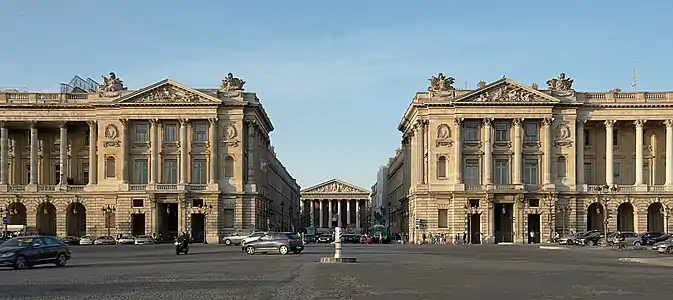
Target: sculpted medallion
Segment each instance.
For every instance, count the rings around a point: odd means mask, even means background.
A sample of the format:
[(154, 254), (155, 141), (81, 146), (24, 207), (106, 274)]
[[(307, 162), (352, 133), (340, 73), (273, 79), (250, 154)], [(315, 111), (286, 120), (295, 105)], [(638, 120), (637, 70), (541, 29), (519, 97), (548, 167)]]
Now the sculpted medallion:
[(110, 139), (116, 139), (118, 136), (118, 128), (113, 124), (109, 124), (105, 127), (104, 132), (104, 134), (105, 138)]
[(451, 136), (451, 131), (449, 125), (445, 124), (440, 124), (437, 128), (437, 133), (436, 142), (435, 140), (436, 147), (445, 146), (450, 146), (452, 145)]
[(570, 140), (571, 134), (570, 126), (566, 123), (560, 123), (556, 128), (556, 134), (557, 138), (555, 142), (556, 147), (561, 147), (570, 146), (572, 145), (572, 141)]
[(231, 146), (237, 146), (239, 142), (238, 141), (237, 136), (238, 138), (238, 133), (235, 126), (232, 124), (226, 124), (224, 128), (223, 137), (223, 144)]

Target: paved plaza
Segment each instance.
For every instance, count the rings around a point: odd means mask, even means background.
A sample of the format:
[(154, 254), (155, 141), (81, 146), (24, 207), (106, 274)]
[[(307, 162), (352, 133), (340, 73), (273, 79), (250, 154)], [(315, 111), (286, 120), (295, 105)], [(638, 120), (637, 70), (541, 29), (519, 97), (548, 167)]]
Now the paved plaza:
[(67, 268), (39, 267), (19, 271), (4, 269), (0, 271), (0, 299), (303, 299), (455, 299), (568, 299), (651, 299), (673, 293), (673, 288), (669, 283), (671, 268), (620, 261), (622, 257), (641, 258), (661, 257), (651, 251), (616, 251), (592, 248), (577, 248), (561, 250), (544, 250), (534, 246), (510, 245), (486, 245), (464, 246), (440, 245), (343, 245), (346, 256), (357, 256), (357, 264), (320, 264), (315, 262), (319, 257), (331, 255), (333, 248), (328, 245), (310, 245), (301, 255), (244, 255), (239, 248), (216, 245), (195, 245), (189, 255), (176, 256), (170, 244), (145, 246), (107, 246), (73, 247), (74, 257)]

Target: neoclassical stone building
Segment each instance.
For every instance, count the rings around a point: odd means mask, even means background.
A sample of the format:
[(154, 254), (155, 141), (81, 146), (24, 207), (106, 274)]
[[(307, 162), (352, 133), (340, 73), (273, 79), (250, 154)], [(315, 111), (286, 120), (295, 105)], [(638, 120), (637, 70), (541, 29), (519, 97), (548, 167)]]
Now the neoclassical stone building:
[(454, 79), (441, 74), (431, 78), (428, 91), (416, 94), (398, 127), (403, 134), (402, 146), (389, 161), (388, 188), (393, 214), (391, 230), (407, 233), (418, 240), (421, 232), (443, 232), (453, 236), (467, 232), (473, 241), (477, 241), (480, 232), (497, 242), (545, 242), (553, 231), (609, 230), (652, 231), (670, 231), (670, 218), (673, 208), (673, 92), (626, 92), (616, 89), (606, 92), (577, 92), (572, 88), (573, 80), (563, 74), (547, 81), (547, 87), (541, 90), (536, 83), (527, 86), (505, 77), (489, 84), (479, 82), (476, 90), (458, 90), (453, 87)]
[(170, 80), (163, 80), (139, 90), (128, 90), (113, 72), (100, 85), (91, 79), (88, 84), (66, 85), (60, 93), (40, 93), (13, 91), (0, 91), (0, 167), (0, 207), (11, 225), (25, 225), (27, 229), (41, 234), (82, 236), (127, 233), (136, 235), (155, 233), (170, 237), (180, 231), (191, 230), (196, 239), (217, 242), (228, 230), (289, 229), (298, 223), (300, 187), (276, 157), (268, 134), (274, 129), (256, 94), (243, 91), (244, 81), (229, 74), (218, 89), (194, 89)]
[(358, 233), (367, 227), (367, 223), (370, 219), (369, 199), (370, 191), (352, 184), (336, 179), (332, 179), (309, 187), (301, 191), (302, 213), (305, 218), (304, 227), (310, 227), (314, 228), (319, 232), (328, 232), (330, 229), (338, 226), (343, 228), (348, 232)]

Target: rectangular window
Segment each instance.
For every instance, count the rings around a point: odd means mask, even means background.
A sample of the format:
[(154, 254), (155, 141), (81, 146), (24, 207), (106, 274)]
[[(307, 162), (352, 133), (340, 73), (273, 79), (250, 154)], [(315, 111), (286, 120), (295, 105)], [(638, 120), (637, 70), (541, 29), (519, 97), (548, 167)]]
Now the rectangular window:
[(539, 140), (538, 133), (538, 124), (533, 122), (526, 122), (524, 125), (525, 137), (525, 141), (537, 141)]
[(464, 163), (465, 184), (479, 184), (481, 183), (480, 176), (480, 166), (479, 159), (466, 159), (465, 158)]
[(613, 139), (613, 146), (617, 146), (619, 145), (619, 141), (618, 140), (619, 136), (617, 128), (613, 128), (613, 133), (612, 131)]
[(192, 164), (191, 183), (196, 184), (203, 184), (207, 183), (207, 161), (204, 159), (193, 159)]
[(649, 160), (647, 160), (642, 163), (644, 164), (643, 169), (644, 184), (649, 185), (650, 185), (651, 182), (654, 182), (654, 180), (652, 180), (652, 176), (650, 168), (651, 161)]
[(51, 177), (51, 184), (54, 185), (58, 184), (60, 180), (60, 163), (54, 163), (53, 166), (53, 173), (54, 175), (52, 179)]
[(178, 160), (176, 159), (164, 159), (162, 169), (162, 183), (167, 184), (176, 184), (178, 181)]
[(84, 141), (84, 145), (82, 146), (88, 146), (86, 147), (90, 146), (90, 131), (88, 127), (85, 131)]
[(137, 159), (135, 160), (134, 161), (134, 177), (133, 179), (135, 184), (147, 184), (149, 180), (148, 160), (146, 159)]
[(466, 121), (464, 126), (465, 130), (465, 141), (479, 141), (479, 123), (475, 121)]
[(145, 122), (139, 122), (134, 124), (135, 132), (134, 141), (140, 143), (145, 143), (149, 141), (149, 124)]
[(620, 177), (621, 177), (621, 173), (620, 168), (621, 170), (621, 164), (618, 162), (613, 162), (613, 176), (614, 182), (618, 183), (616, 184), (621, 184)]
[(22, 175), (23, 174), (24, 174), (24, 178), (22, 178), (23, 184), (25, 185), (29, 184), (31, 175), (31, 170), (30, 163), (31, 162), (27, 161), (24, 163)]
[(586, 184), (591, 184), (593, 183), (592, 172), (592, 164), (590, 163), (586, 163), (585, 161), (583, 171), (584, 176), (584, 180)]
[(177, 124), (172, 123), (168, 123), (163, 125), (163, 142), (175, 142), (179, 140), (178, 128)]
[(529, 199), (529, 207), (534, 208), (536, 208), (540, 206), (540, 202), (539, 199)]
[(448, 209), (439, 209), (438, 212), (438, 228), (448, 228)]
[(507, 159), (496, 159), (495, 163), (495, 167), (494, 182), (497, 184), (510, 184), (509, 175), (510, 175), (509, 160)]
[(142, 208), (144, 205), (144, 200), (142, 199), (133, 199), (132, 202), (132, 207), (135, 208)]
[(584, 146), (591, 146), (591, 131), (587, 129), (584, 129)]
[(524, 163), (524, 176), (523, 181), (524, 179), (524, 184), (535, 185), (537, 185), (539, 176), (538, 173), (538, 160), (536, 159), (527, 159)]
[(203, 199), (192, 199), (192, 207), (201, 207), (205, 204), (204, 203)]
[(82, 166), (82, 179), (79, 181), (82, 182), (84, 184), (89, 184), (89, 163), (83, 163)]
[(504, 122), (496, 122), (495, 125), (495, 141), (509, 141), (509, 138), (508, 123)]
[(193, 142), (202, 142), (207, 141), (207, 129), (206, 122), (194, 122), (193, 125)]

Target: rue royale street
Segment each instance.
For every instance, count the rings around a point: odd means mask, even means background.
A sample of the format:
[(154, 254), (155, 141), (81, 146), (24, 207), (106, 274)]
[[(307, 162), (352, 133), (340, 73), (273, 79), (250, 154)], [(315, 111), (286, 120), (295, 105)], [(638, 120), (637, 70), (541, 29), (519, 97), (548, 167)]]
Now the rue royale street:
[(0, 270), (0, 299), (366, 299), (521, 299), (651, 299), (672, 293), (670, 267), (619, 261), (624, 257), (661, 257), (649, 250), (633, 251), (615, 251), (597, 248), (574, 248), (559, 250), (547, 250), (525, 245), (479, 245), (465, 246), (441, 245), (344, 245), (344, 256), (355, 256), (359, 262), (352, 264), (322, 264), (315, 262), (321, 257), (333, 255), (333, 246), (310, 244), (302, 254), (282, 256), (275, 254), (249, 256), (241, 252), (239, 247), (216, 245), (194, 245), (189, 255), (176, 256), (171, 245), (73, 247), (73, 258), (66, 268), (40, 267), (17, 271), (9, 269)]

